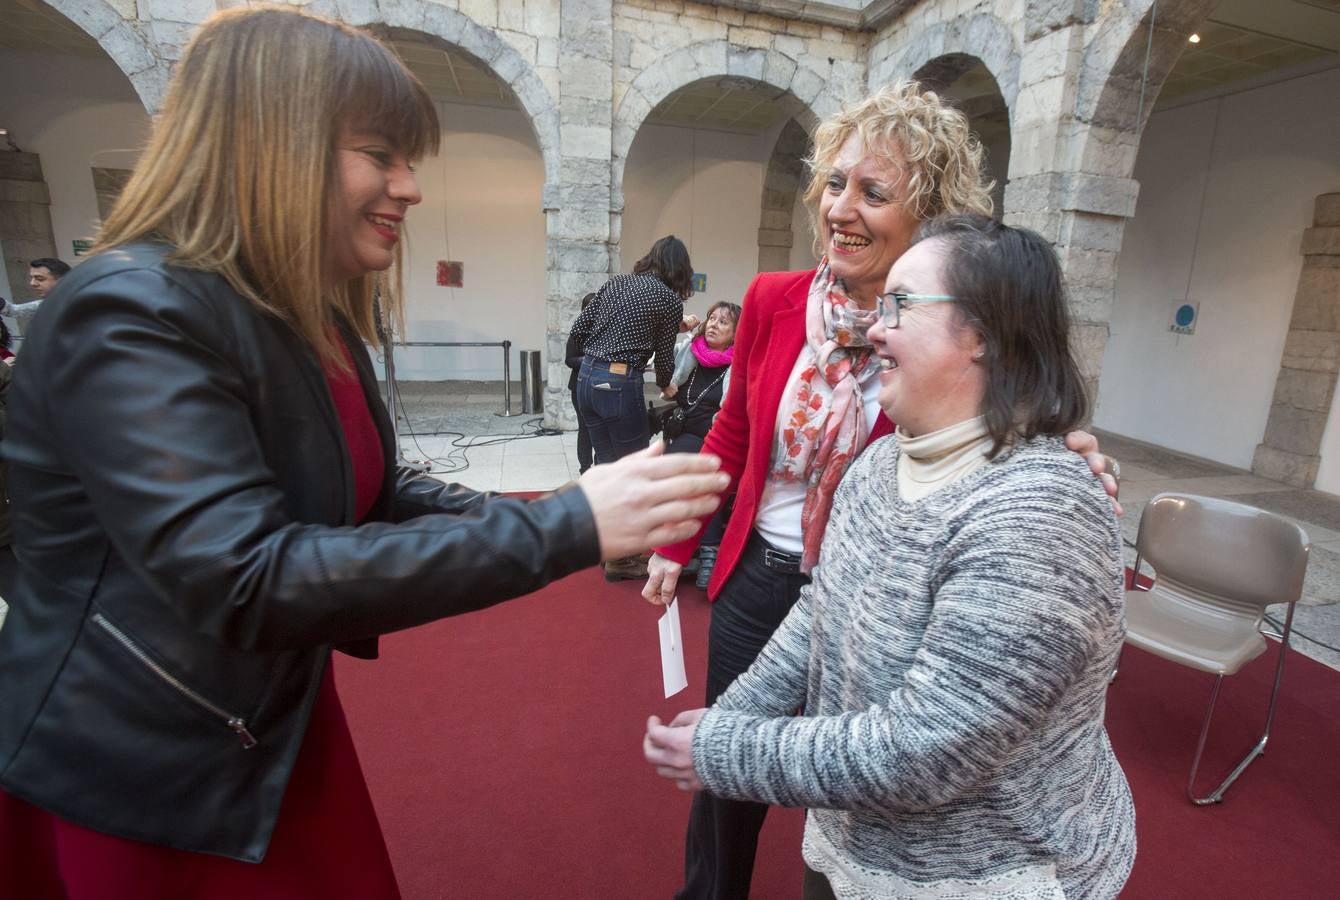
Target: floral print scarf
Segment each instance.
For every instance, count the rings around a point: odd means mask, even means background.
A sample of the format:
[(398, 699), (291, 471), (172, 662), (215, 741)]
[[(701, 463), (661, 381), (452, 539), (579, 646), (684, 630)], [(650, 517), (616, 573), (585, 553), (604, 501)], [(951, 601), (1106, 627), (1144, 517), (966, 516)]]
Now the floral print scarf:
[(806, 309), (806, 342), (801, 351), (801, 372), (787, 385), (795, 391), (782, 399), (779, 410), (780, 434), (771, 475), (780, 480), (805, 484), (806, 492), (802, 510), (803, 549), (801, 571), (808, 573), (816, 563), (837, 483), (868, 440), (869, 428), (865, 420), (862, 385), (877, 374), (880, 367), (866, 334), (878, 312), (861, 310), (845, 292), (843, 284), (832, 276), (828, 261), (824, 257), (811, 284)]

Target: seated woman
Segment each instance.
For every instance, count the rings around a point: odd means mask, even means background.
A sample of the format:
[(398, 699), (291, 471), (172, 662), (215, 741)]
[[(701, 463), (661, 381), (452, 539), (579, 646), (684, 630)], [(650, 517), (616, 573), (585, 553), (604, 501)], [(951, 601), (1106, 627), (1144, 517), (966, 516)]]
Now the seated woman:
[(674, 398), (679, 413), (673, 420), (678, 423), (666, 427), (667, 453), (699, 452), (728, 389), (736, 328), (742, 309), (738, 304), (721, 301), (712, 306), (705, 319), (676, 350), (675, 366), (670, 385), (662, 394), (667, 399)]
[(650, 719), (644, 755), (684, 789), (809, 809), (804, 842), (807, 897), (1011, 896), (1096, 898), (1117, 896), (1129, 873), (1136, 848), (1131, 794), (1103, 727), (1105, 689), (1124, 634), (1120, 540), (1111, 505), (1079, 456), (1066, 450), (1061, 437), (1084, 421), (1088, 403), (1069, 344), (1069, 323), (1059, 263), (1041, 236), (975, 215), (933, 219), (891, 269), (869, 337), (881, 363), (879, 404), (898, 425), (895, 440), (876, 442), (852, 464), (838, 489), (813, 580), (751, 668), (708, 709), (682, 713), (668, 727)]
[[(738, 304), (721, 301), (709, 309), (706, 319), (676, 351), (676, 364), (671, 384), (661, 396), (675, 399), (677, 415), (665, 424), (666, 453), (696, 453), (701, 451), (708, 432), (720, 409), (729, 386), (735, 335), (742, 309)], [(729, 499), (715, 514), (700, 538), (700, 542), (686, 571), (696, 573), (695, 585), (702, 591), (707, 589), (732, 505)]]

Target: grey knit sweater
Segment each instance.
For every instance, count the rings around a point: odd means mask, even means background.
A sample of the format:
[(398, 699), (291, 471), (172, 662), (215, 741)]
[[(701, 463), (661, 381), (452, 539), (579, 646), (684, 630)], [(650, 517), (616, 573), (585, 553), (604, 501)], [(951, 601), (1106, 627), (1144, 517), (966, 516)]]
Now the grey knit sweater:
[(1080, 457), (1053, 438), (1036, 438), (916, 503), (899, 499), (896, 475), (900, 452), (895, 440), (878, 441), (857, 459), (839, 487), (814, 579), (754, 665), (724, 694), (698, 724), (693, 746), (694, 764), (709, 792), (722, 796), (809, 808), (803, 854), (810, 866), (827, 875), (838, 897), (1113, 897), (1129, 875), (1135, 852), (1134, 813), (1129, 790), (1103, 727), (1106, 685), (1124, 634), (1120, 541), (1110, 503)]

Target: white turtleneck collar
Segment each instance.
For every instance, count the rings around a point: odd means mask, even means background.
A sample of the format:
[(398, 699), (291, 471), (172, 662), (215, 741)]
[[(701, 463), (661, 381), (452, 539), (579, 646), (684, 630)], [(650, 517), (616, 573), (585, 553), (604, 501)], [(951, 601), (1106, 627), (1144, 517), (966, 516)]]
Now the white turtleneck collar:
[(918, 500), (955, 481), (986, 464), (993, 442), (982, 415), (924, 435), (913, 437), (899, 427), (895, 433), (901, 453), (897, 474), (899, 493), (902, 499), (910, 501)]

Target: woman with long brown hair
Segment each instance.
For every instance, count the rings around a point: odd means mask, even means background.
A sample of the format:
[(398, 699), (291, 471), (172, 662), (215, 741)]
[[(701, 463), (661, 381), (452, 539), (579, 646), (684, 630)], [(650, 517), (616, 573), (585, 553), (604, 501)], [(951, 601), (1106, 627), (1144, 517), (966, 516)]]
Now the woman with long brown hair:
[(89, 257), (34, 320), (11, 397), (5, 446), (20, 568), (0, 646), (0, 895), (27, 898), (300, 896), (386, 898), (398, 892), (331, 676), (331, 649), (374, 658), (379, 635), (516, 597), (579, 568), (690, 535), (725, 483), (714, 461), (649, 453), (588, 471), (578, 484), (533, 501), (490, 497), (396, 468), (394, 435), (363, 345), (375, 341), (374, 294), (396, 316), (400, 228), (408, 208), (421, 200), (411, 163), (438, 146), (436, 109), (422, 86), (386, 48), (363, 32), (291, 9), (259, 8), (225, 11), (204, 24), (182, 58), (149, 145)]

